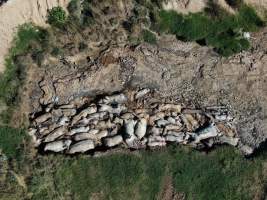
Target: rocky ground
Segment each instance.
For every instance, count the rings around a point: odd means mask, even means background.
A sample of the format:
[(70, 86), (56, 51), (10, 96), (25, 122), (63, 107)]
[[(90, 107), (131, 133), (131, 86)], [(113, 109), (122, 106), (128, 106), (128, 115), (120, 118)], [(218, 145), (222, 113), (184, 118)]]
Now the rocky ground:
[(173, 36), (167, 36), (161, 37), (157, 45), (143, 44), (135, 47), (127, 45), (121, 47), (105, 46), (105, 50), (98, 55), (89, 59), (83, 58), (75, 60), (80, 55), (75, 55), (75, 57), (68, 57), (64, 62), (61, 60), (53, 61), (49, 68), (42, 72), (38, 72), (39, 76), (34, 76), (33, 87), (29, 96), (30, 107), (29, 113), (39, 113), (45, 105), (65, 105), (76, 99), (92, 98), (97, 95), (114, 93), (129, 88), (143, 87), (152, 89), (157, 91), (158, 98), (170, 98), (181, 104), (191, 108), (204, 108), (210, 106), (221, 105), (226, 106), (234, 117), (238, 136), (243, 144), (254, 149), (263, 143), (267, 138), (266, 113), (266, 69), (267, 56), (265, 50), (266, 44), (266, 28), (259, 33), (253, 35), (252, 39), (253, 47), (249, 52), (244, 52), (229, 58), (222, 58), (206, 47), (202, 47), (196, 44), (177, 41)]
[[(94, 98), (98, 95), (110, 95), (116, 92), (121, 92), (133, 88), (147, 88), (157, 91), (157, 98), (162, 99), (162, 103), (166, 103), (164, 99), (168, 98), (185, 107), (200, 109), (212, 106), (225, 106), (234, 118), (237, 134), (241, 144), (245, 145), (250, 152), (263, 144), (267, 137), (266, 113), (267, 95), (267, 88), (266, 84), (267, 70), (266, 66), (267, 58), (266, 51), (267, 41), (266, 37), (267, 29), (263, 29), (251, 36), (252, 48), (247, 52), (243, 52), (227, 58), (222, 58), (210, 48), (194, 43), (180, 41), (170, 35), (157, 35), (157, 44), (153, 45), (145, 43), (134, 43), (129, 38), (129, 31), (125, 26), (125, 20), (134, 21), (135, 10), (144, 9), (132, 1), (105, 1), (100, 4), (92, 3), (91, 9), (95, 22), (87, 29), (76, 31), (71, 30), (64, 33), (57, 31), (60, 36), (56, 38), (56, 42), (59, 47), (65, 50), (64, 54), (59, 56), (47, 55), (38, 66), (32, 62), (26, 63), (28, 70), (27, 80), (23, 91), (21, 104), (14, 119), (15, 124), (23, 117), (30, 118), (43, 111), (44, 107), (67, 105), (74, 101), (81, 101)], [(138, 18), (131, 28), (131, 36), (140, 37), (140, 30), (145, 29), (145, 24), (149, 23), (146, 13), (142, 18)], [(79, 48), (82, 41), (86, 47), (82, 52)]]

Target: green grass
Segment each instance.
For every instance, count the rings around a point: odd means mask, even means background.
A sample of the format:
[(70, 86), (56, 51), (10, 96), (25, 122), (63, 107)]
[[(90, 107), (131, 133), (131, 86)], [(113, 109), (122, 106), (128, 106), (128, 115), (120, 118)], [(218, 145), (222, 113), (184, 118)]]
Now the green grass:
[(187, 15), (178, 14), (174, 11), (160, 11), (157, 25), (153, 25), (161, 32), (167, 32), (176, 35), (178, 39), (181, 39), (187, 41), (196, 41), (206, 45), (212, 46), (219, 53), (224, 56), (229, 56), (242, 51), (249, 49), (250, 45), (248, 40), (242, 37), (242, 32), (252, 32), (257, 30), (261, 27), (264, 26), (264, 22), (259, 18), (254, 10), (250, 7), (244, 5), (239, 8), (237, 15), (231, 15), (225, 12), (220, 11), (220, 15), (216, 17), (212, 17), (207, 13), (191, 13)]
[[(30, 24), (25, 24), (20, 26), (18, 30), (17, 36), (14, 38), (12, 47), (6, 60), (5, 65), (6, 68), (3, 74), (0, 74), (0, 99), (9, 107), (7, 112), (1, 114), (2, 121), (4, 121), (4, 123), (8, 123), (12, 113), (13, 108), (19, 102), (18, 95), (19, 89), (22, 85), (26, 75), (26, 69), (25, 71), (26, 66), (21, 63), (20, 56), (25, 55), (31, 51), (38, 50), (36, 47), (46, 49), (48, 41), (48, 36), (47, 31), (34, 26)], [(40, 44), (39, 46), (36, 44)]]
[(20, 150), (21, 150), (20, 146), (21, 146), (23, 140), (26, 139), (26, 135), (25, 131), (8, 127), (0, 127), (0, 148), (5, 155), (9, 158), (11, 159), (13, 158), (17, 158), (20, 156), (21, 152)]
[(148, 30), (143, 30), (142, 33), (142, 37), (143, 41), (151, 44), (156, 44), (157, 40), (156, 35), (150, 31)]
[(55, 27), (62, 28), (64, 25), (67, 19), (66, 13), (62, 7), (58, 6), (56, 7), (54, 7), (48, 11), (48, 18), (47, 16), (48, 20), (47, 19), (48, 23)]
[(238, 199), (252, 199), (257, 195), (264, 195), (264, 190), (267, 189), (267, 175), (263, 168), (265, 163), (266, 168), (267, 157), (266, 152), (255, 158), (251, 159), (247, 159), (242, 156), (233, 147), (221, 147), (208, 154), (205, 154), (191, 149), (171, 146), (163, 150), (154, 152), (142, 151), (137, 154), (119, 154), (96, 158), (92, 158), (84, 156), (77, 157), (51, 156), (39, 158), (38, 163), (33, 172), (33, 178), (28, 184), (34, 200), (47, 199), (63, 199), (86, 200), (96, 196), (100, 199), (141, 199), (145, 200), (150, 199), (156, 199), (163, 185), (164, 176), (172, 176), (174, 188), (176, 192), (185, 193), (186, 199), (203, 200), (213, 199), (219, 200), (223, 199), (227, 200)]

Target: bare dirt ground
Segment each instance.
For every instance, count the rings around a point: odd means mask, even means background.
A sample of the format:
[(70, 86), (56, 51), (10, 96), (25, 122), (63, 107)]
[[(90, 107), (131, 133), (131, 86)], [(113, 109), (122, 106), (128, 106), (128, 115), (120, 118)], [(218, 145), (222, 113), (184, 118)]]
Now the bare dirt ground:
[(0, 72), (4, 72), (4, 63), (5, 57), (8, 53), (11, 43), (16, 32), (17, 27), (27, 22), (32, 22), (40, 26), (47, 26), (46, 21), (47, 10), (52, 8), (52, 7), (60, 5), (65, 9), (68, 4), (69, 0), (10, 0), (4, 4), (0, 8), (0, 66)]
[[(228, 58), (223, 58), (217, 54), (210, 48), (201, 46), (197, 44), (179, 41), (173, 36), (159, 36), (157, 45), (142, 44), (137, 46), (131, 46), (127, 37), (126, 30), (122, 27), (122, 23), (129, 14), (132, 6), (130, 2), (121, 2), (113, 3), (112, 9), (107, 10), (108, 1), (91, 8), (99, 16), (105, 10), (106, 16), (95, 18), (96, 22), (85, 34), (86, 38), (82, 41), (88, 44), (88, 49), (80, 53), (75, 42), (79, 34), (67, 34), (59, 38), (57, 42), (63, 46), (69, 42), (75, 47), (62, 58), (46, 56), (43, 67), (38, 68), (31, 66), (32, 70), (28, 72), (33, 75), (28, 77), (28, 81), (23, 92), (24, 99), (21, 104), (21, 112), (26, 116), (32, 112), (37, 112), (41, 109), (40, 99), (50, 104), (53, 99), (57, 99), (59, 104), (67, 104), (72, 100), (87, 97), (91, 97), (97, 94), (110, 93), (123, 90), (127, 87), (146, 87), (158, 90), (160, 96), (173, 98), (190, 107), (202, 107), (217, 105), (226, 105), (233, 112), (238, 133), (241, 139), (242, 143), (254, 148), (258, 147), (267, 137), (267, 115), (266, 111), (267, 105), (267, 79), (267, 55), (266, 51), (267, 43), (266, 35), (267, 29), (263, 29), (258, 33), (252, 35), (252, 48), (247, 52), (243, 52)], [(41, 89), (40, 84), (41, 80), (45, 90)]]
[[(56, 96), (58, 100), (57, 104), (66, 104), (71, 100), (87, 96), (91, 97), (97, 94), (110, 93), (122, 90), (126, 87), (146, 87), (156, 89), (160, 96), (173, 98), (185, 105), (189, 107), (202, 107), (218, 105), (225, 105), (230, 108), (235, 118), (237, 130), (243, 144), (255, 148), (267, 139), (267, 115), (266, 111), (267, 105), (267, 90), (266, 86), (267, 76), (267, 56), (266, 51), (267, 41), (265, 36), (267, 33), (267, 29), (263, 29), (262, 31), (253, 35), (251, 50), (228, 58), (222, 58), (215, 53), (210, 48), (200, 46), (195, 43), (189, 43), (178, 41), (172, 36), (162, 36), (156, 45), (142, 44), (134, 48), (127, 46), (122, 47), (114, 46), (103, 46), (104, 50), (99, 54), (91, 55), (91, 62), (87, 63), (86, 58), (76, 59), (74, 63), (68, 61), (64, 64), (61, 60), (48, 64), (49, 68), (44, 72), (35, 72), (40, 76), (33, 76), (34, 80), (30, 81), (35, 84), (27, 87), (33, 88), (30, 93), (25, 95), (31, 97), (27, 101), (31, 111), (36, 112), (40, 109), (39, 99), (47, 103), (51, 103)], [(41, 80), (45, 80), (42, 83), (43, 90), (37, 85)]]

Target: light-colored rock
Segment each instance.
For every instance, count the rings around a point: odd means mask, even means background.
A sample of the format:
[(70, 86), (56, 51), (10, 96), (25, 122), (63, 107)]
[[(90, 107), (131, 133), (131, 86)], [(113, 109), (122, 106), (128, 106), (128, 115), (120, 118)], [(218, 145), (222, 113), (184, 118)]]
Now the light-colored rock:
[(71, 145), (69, 150), (68, 153), (70, 154), (79, 153), (83, 153), (87, 151), (91, 150), (95, 148), (94, 142), (91, 140), (85, 140), (81, 141), (75, 144)]

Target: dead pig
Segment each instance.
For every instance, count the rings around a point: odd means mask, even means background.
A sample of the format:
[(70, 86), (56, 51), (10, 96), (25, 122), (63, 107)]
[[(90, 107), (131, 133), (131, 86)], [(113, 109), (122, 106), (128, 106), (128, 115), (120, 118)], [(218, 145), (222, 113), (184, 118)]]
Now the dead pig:
[(84, 140), (82, 141), (72, 145), (67, 153), (71, 154), (78, 153), (83, 153), (87, 151), (91, 150), (95, 148), (94, 142), (91, 140)]
[(60, 141), (56, 141), (49, 143), (48, 142), (45, 146), (44, 151), (49, 151), (58, 152), (65, 151), (63, 150), (68, 149), (71, 143), (71, 140), (58, 140)]

